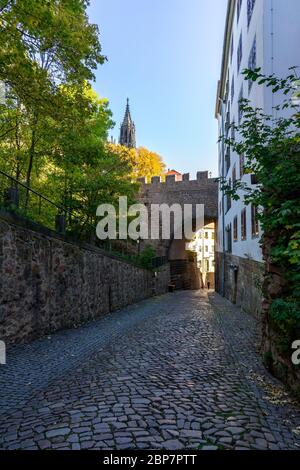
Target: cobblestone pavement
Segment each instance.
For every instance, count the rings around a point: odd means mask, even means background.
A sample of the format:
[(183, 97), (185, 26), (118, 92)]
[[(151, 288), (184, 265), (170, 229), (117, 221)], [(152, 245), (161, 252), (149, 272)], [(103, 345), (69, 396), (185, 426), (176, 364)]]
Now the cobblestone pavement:
[(19, 346), (8, 351), (8, 364), (0, 367), (0, 384), (1, 388), (0, 449), (155, 449), (300, 449), (300, 413), (276, 380), (265, 371), (256, 350), (257, 340), (255, 319), (241, 312), (215, 294), (206, 295), (195, 291), (183, 291), (144, 301), (75, 330), (67, 330), (25, 346)]

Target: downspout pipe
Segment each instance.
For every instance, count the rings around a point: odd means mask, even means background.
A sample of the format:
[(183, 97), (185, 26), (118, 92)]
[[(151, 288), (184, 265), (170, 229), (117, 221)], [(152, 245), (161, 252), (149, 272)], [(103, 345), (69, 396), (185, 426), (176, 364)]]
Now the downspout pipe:
[[(221, 295), (225, 298), (225, 192), (223, 187), (222, 192), (222, 245), (221, 268)], [(221, 171), (222, 181), (224, 181), (225, 175), (225, 148), (224, 137), (222, 140), (222, 154)], [(223, 99), (220, 98), (221, 106), (221, 131), (223, 137), (225, 134), (225, 130), (224, 115), (225, 117), (224, 108), (225, 108)]]

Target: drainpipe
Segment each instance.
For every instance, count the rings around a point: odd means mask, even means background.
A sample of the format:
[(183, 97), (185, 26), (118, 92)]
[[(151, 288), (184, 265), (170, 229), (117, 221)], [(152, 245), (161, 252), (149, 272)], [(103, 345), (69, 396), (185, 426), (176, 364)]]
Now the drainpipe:
[[(222, 246), (221, 269), (221, 295), (225, 298), (225, 196), (224, 189), (222, 189)], [(225, 175), (225, 148), (224, 139), (222, 139), (222, 163), (221, 168), (222, 181), (224, 181)], [(222, 128), (221, 130), (223, 137), (225, 134), (224, 115), (224, 101), (220, 97), (221, 105), (221, 123)]]
[[(275, 1), (271, 0), (271, 74), (275, 73), (274, 72), (274, 2)], [(272, 104), (272, 116), (274, 117), (275, 110), (274, 109), (274, 93), (271, 94)]]

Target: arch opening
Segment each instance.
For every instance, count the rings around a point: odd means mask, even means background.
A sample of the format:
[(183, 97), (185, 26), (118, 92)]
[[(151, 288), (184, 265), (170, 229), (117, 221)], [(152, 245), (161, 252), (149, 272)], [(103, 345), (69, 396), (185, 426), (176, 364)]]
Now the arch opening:
[(172, 239), (169, 246), (168, 255), (168, 259), (170, 264), (171, 276), (171, 281), (175, 286), (176, 289), (215, 289), (215, 254), (216, 232), (216, 224), (212, 221), (206, 221), (206, 225), (197, 231), (192, 240), (181, 239), (183, 240)]

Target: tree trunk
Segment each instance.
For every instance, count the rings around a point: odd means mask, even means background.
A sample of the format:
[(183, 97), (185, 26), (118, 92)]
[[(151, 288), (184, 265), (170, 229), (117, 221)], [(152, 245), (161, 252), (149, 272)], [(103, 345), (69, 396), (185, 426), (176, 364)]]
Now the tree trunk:
[[(17, 151), (16, 158), (16, 179), (19, 180), (21, 171), (21, 167), (20, 162), (21, 164), (20, 154), (21, 150), (20, 137), (20, 123), (18, 115), (16, 119), (15, 138), (15, 143)], [(20, 110), (20, 106), (18, 102), (18, 107)]]
[(38, 116), (37, 112), (34, 112), (32, 129), (31, 140), (31, 145), (29, 151), (29, 160), (27, 172), (26, 177), (26, 186), (27, 186), (25, 198), (25, 210), (29, 209), (28, 208), (29, 198), (29, 190), (30, 186), (33, 163), (35, 153), (36, 137), (37, 130)]

